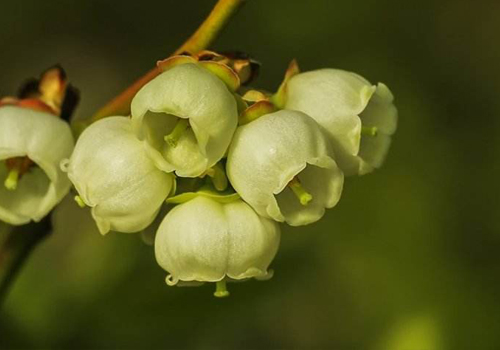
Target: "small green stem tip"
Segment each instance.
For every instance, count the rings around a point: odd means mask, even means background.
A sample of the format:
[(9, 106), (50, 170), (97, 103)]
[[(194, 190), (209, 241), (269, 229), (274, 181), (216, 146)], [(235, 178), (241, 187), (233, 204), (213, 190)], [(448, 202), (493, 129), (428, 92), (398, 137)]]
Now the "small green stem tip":
[(226, 281), (224, 278), (223, 280), (216, 282), (216, 291), (214, 292), (214, 296), (220, 298), (228, 297), (231, 294), (227, 291), (226, 286)]
[(180, 138), (184, 132), (189, 126), (189, 122), (188, 119), (181, 118), (180, 117), (171, 133), (164, 137), (164, 138), (168, 145), (174, 148), (176, 147), (178, 142)]
[(364, 135), (371, 136), (373, 137), (377, 136), (378, 132), (378, 128), (376, 127), (362, 126), (361, 130), (361, 134)]
[(212, 182), (215, 188), (219, 191), (223, 191), (227, 189), (228, 185), (228, 181), (224, 168), (221, 164), (222, 163), (217, 163), (215, 166), (207, 170), (206, 173), (212, 180)]
[(288, 186), (293, 192), (299, 200), (300, 202), (303, 206), (307, 206), (309, 203), (313, 198), (313, 196), (304, 189), (298, 177), (294, 177), (289, 183)]
[(19, 170), (15, 169), (11, 169), (13, 170), (10, 170), (6, 179), (4, 183), (4, 185), (8, 190), (12, 191), (16, 190), (19, 178)]
[(74, 198), (75, 202), (77, 203), (80, 208), (85, 208), (86, 206), (86, 205), (82, 198), (78, 195), (77, 194)]

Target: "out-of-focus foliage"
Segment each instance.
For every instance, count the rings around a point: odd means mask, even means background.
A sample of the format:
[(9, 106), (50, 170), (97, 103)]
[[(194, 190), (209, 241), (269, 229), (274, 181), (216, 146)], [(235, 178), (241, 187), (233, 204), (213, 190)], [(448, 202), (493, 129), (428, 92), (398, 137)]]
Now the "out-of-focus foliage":
[[(142, 243), (139, 235), (119, 234), (99, 235), (88, 215), (67, 199), (54, 215), (56, 232), (36, 250), (14, 286), (0, 315), (0, 347), (105, 348), (293, 348), (430, 349), (485, 348), (500, 344), (500, 257), (499, 191), (500, 93), (499, 2), (454, 0), (407, 2), (393, 0), (331, 1), (250, 0), (216, 44), (216, 50), (239, 49), (251, 53), (264, 64), (255, 86), (275, 90), (291, 58), (297, 58), (303, 70), (330, 67), (356, 71), (373, 82), (383, 81), (393, 90), (401, 119), (385, 167), (368, 176), (347, 179), (341, 203), (314, 226), (283, 229), (281, 249), (273, 265), (276, 274), (271, 281), (230, 284), (231, 297), (222, 301), (212, 297), (213, 285), (194, 288), (168, 288), (164, 282), (165, 273), (156, 265), (152, 248)], [(72, 82), (84, 92), (77, 117), (87, 116), (178, 46), (205, 16), (214, 1), (27, 1), (2, 3), (0, 41), (0, 95), (12, 94), (22, 78), (35, 75), (55, 62), (63, 63)]]

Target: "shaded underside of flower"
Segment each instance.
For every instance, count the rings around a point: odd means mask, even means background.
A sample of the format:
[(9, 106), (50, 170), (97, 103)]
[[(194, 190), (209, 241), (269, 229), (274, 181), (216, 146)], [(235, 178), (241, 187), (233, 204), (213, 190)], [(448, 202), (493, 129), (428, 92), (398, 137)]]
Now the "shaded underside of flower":
[(60, 161), (71, 154), (74, 143), (70, 128), (65, 122), (50, 114), (16, 106), (2, 106), (0, 110), (0, 178), (2, 182), (0, 189), (0, 220), (16, 225), (25, 224), (32, 220), (39, 221), (58, 203), (69, 190), (70, 182), (59, 168)]
[(325, 208), (332, 208), (339, 201), (343, 183), (343, 173), (336, 165), (330, 145), (315, 121), (303, 113), (289, 110), (281, 110), (261, 117), (238, 129), (228, 154), (227, 170), (229, 179), (242, 198), (251, 205), (259, 214), (281, 222), (285, 221), (291, 225), (304, 225), (318, 220), (323, 216)]
[(381, 166), (389, 148), (391, 135), (395, 132), (397, 124), (397, 111), (393, 103), (393, 96), (388, 87), (381, 83), (375, 86), (357, 74), (337, 69), (322, 69), (298, 74), (288, 81), (287, 85), (286, 108), (302, 111), (312, 117), (322, 126), (332, 142), (337, 159), (339, 165), (346, 175), (365, 174)]
[(237, 108), (235, 98), (222, 81), (207, 70), (190, 62), (174, 67), (163, 73), (142, 88), (137, 94), (132, 102), (132, 116), (133, 128), (140, 139), (145, 141), (150, 155), (155, 161), (158, 167), (168, 172), (175, 171), (178, 176), (193, 177), (200, 176), (209, 168), (213, 166), (224, 156), (237, 124)]

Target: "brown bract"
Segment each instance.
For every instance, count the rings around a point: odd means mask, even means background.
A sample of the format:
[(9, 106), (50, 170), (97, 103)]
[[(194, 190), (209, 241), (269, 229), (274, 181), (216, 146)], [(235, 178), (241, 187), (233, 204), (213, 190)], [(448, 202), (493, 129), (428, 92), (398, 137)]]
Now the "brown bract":
[[(40, 111), (57, 116), (66, 115), (71, 115), (78, 102), (78, 94), (74, 88), (67, 82), (66, 73), (62, 67), (57, 65), (48, 69), (41, 74), (40, 79), (31, 79), (25, 85), (21, 87), (18, 97), (5, 97), (0, 100), (0, 107), (10, 105)], [(31, 169), (35, 164), (32, 160), (26, 157), (17, 157), (6, 159), (6, 165), (9, 170), (17, 170), (19, 179)]]

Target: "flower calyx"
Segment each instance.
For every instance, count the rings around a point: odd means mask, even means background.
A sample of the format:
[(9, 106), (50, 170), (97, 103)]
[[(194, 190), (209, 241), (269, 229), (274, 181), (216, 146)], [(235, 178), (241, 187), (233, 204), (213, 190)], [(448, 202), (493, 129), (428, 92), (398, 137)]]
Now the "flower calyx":
[(300, 73), (300, 69), (296, 60), (297, 59), (293, 59), (290, 63), (285, 73), (284, 79), (277, 91), (271, 98), (272, 102), (281, 109), (285, 108), (287, 96), (288, 83), (291, 78)]
[(238, 122), (240, 126), (247, 124), (255, 120), (264, 115), (272, 113), (277, 111), (278, 109), (272, 102), (266, 99), (261, 100), (257, 101), (252, 104), (248, 107), (240, 114)]
[(207, 169), (203, 175), (201, 176), (202, 178), (206, 176), (210, 178), (211, 182), (217, 191), (225, 191), (228, 187), (229, 183), (223, 164), (219, 162), (211, 168)]
[(223, 81), (229, 90), (234, 93), (238, 90), (241, 84), (240, 78), (236, 71), (235, 71), (229, 66), (222, 62), (211, 60), (201, 60), (199, 56), (183, 54), (181, 55), (172, 56), (166, 59), (157, 62), (157, 66), (164, 72), (176, 66), (189, 63), (196, 64), (206, 69)]
[(79, 93), (77, 89), (68, 82), (66, 74), (63, 68), (59, 65), (55, 65), (42, 73), (39, 79), (34, 78), (27, 81), (20, 89), (17, 97), (7, 97), (0, 99), (0, 107), (6, 105), (12, 105), (24, 108), (29, 108), (35, 110), (52, 114), (60, 117), (65, 120), (69, 120), (79, 101)]
[(244, 52), (238, 51), (218, 53), (210, 50), (204, 50), (196, 55), (199, 61), (210, 61), (224, 64), (232, 69), (239, 77), (242, 85), (247, 85), (257, 77), (259, 73), (261, 64)]
[(272, 95), (263, 91), (255, 90), (249, 90), (241, 97), (247, 103), (248, 107), (240, 113), (239, 122), (239, 126), (247, 124), (254, 120), (255, 120), (264, 115), (272, 113), (285, 108), (287, 93), (288, 81), (300, 72), (297, 61), (294, 58), (290, 63), (286, 71), (284, 79), (276, 93)]
[(227, 190), (222, 192), (216, 190), (211, 186), (208, 185), (201, 188), (195, 192), (186, 192), (170, 197), (166, 199), (166, 203), (171, 204), (180, 204), (185, 203), (195, 198), (199, 197), (203, 197), (208, 198), (222, 204), (230, 203), (240, 199), (240, 195), (232, 191)]

